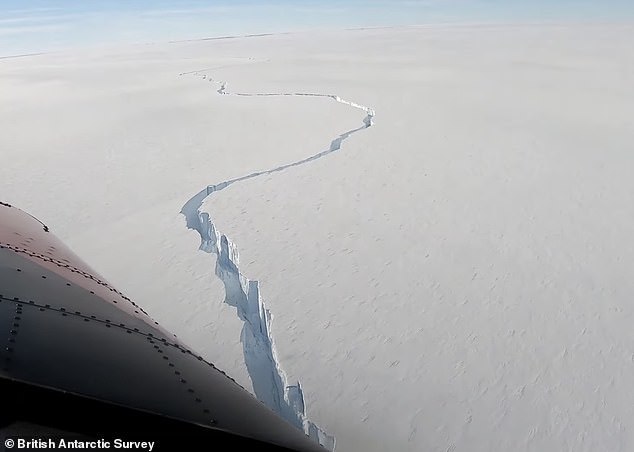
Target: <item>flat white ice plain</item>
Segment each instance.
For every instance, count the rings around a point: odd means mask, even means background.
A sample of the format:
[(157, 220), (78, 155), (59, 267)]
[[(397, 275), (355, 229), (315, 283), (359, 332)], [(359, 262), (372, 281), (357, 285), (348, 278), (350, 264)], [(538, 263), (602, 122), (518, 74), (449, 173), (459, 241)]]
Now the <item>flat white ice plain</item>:
[(634, 179), (631, 175), (634, 164), (634, 27), (629, 25), (520, 25), (516, 26), (443, 26), (298, 34), (166, 44), (0, 60), (0, 198), (39, 216), (86, 261), (187, 343), (252, 391), (240, 341), (242, 322), (225, 302), (224, 286), (215, 274), (215, 256), (199, 251), (200, 235), (187, 227), (180, 208), (203, 187), (296, 161), (328, 149), (335, 136), (361, 125), (364, 113), (326, 98), (222, 96), (208, 79), (178, 74), (195, 71), (229, 83), (232, 92), (309, 92), (334, 94), (376, 109), (375, 125), (348, 138), (340, 150), (305, 164), (231, 185), (200, 206), (239, 249), (241, 273), (258, 282), (261, 295), (273, 315), (272, 333), (290, 385), (300, 379), (310, 420), (337, 438), (337, 451), (597, 451), (626, 451), (634, 448), (634, 277)]

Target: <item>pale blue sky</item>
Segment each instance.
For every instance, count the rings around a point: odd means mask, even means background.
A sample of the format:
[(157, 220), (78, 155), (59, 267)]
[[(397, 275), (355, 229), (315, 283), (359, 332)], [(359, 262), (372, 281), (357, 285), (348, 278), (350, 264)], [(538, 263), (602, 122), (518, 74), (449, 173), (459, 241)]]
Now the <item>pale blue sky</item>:
[(246, 0), (192, 0), (186, 1), (146, 0), (0, 0), (0, 56), (52, 50), (76, 46), (163, 41), (226, 35), (299, 30), (321, 28), (336, 28), (466, 22), (490, 23), (511, 22), (621, 21), (634, 19), (634, 0), (377, 0), (303, 1), (281, 0), (268, 1)]

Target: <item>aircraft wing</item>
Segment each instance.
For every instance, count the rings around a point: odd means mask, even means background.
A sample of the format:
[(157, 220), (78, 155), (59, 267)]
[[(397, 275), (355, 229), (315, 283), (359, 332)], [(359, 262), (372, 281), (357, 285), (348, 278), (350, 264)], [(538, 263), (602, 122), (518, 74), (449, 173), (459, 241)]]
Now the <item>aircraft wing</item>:
[(159, 325), (138, 305), (116, 289), (74, 254), (40, 221), (22, 210), (0, 202), (0, 427), (5, 437), (12, 433), (26, 431), (32, 437), (53, 432), (71, 433), (93, 438), (156, 438), (158, 449), (192, 450), (186, 442), (194, 438), (214, 444), (224, 444), (258, 450), (324, 451), (318, 444), (274, 413), (238, 384)]

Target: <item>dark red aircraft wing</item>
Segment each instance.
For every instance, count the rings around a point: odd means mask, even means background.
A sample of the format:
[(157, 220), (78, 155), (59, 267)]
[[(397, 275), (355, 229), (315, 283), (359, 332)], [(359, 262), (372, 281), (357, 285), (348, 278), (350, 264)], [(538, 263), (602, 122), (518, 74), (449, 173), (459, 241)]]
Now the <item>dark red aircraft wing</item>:
[[(300, 451), (324, 451), (319, 445), (271, 411), (225, 374), (177, 340), (175, 336), (162, 328), (138, 305), (121, 293), (80, 259), (37, 219), (21, 210), (3, 203), (0, 207), (0, 376), (1, 418), (5, 425), (17, 421), (95, 436), (117, 434), (121, 436), (152, 432), (165, 438), (171, 435), (186, 435), (248, 446), (258, 445), (254, 450), (277, 447)], [(70, 409), (70, 414), (62, 414), (60, 403)]]

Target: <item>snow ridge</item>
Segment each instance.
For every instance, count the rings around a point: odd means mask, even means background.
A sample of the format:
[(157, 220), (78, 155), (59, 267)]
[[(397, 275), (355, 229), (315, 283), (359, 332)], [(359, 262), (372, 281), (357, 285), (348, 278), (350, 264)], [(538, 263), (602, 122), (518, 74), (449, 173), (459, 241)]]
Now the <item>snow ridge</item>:
[[(366, 113), (362, 126), (346, 131), (332, 140), (328, 149), (303, 159), (270, 169), (256, 172), (208, 186), (188, 200), (181, 210), (186, 219), (187, 228), (197, 231), (202, 239), (199, 250), (217, 255), (215, 273), (224, 284), (226, 295), (224, 302), (236, 308), (238, 317), (244, 322), (241, 335), (245, 363), (257, 398), (267, 406), (330, 451), (335, 449), (335, 438), (329, 435), (308, 419), (302, 388), (299, 382), (289, 386), (286, 374), (280, 365), (274, 340), (271, 330), (272, 315), (265, 305), (259, 290), (258, 281), (250, 280), (240, 272), (237, 246), (225, 235), (218, 231), (209, 213), (201, 211), (202, 204), (207, 197), (226, 188), (234, 183), (267, 174), (278, 172), (316, 160), (340, 149), (344, 140), (357, 132), (373, 125), (374, 110), (334, 95), (314, 93), (234, 93), (227, 91), (227, 82), (217, 82), (221, 87), (216, 91), (222, 95), (249, 96), (296, 96), (325, 97), (360, 110)], [(214, 82), (199, 70), (182, 74), (193, 74)]]

